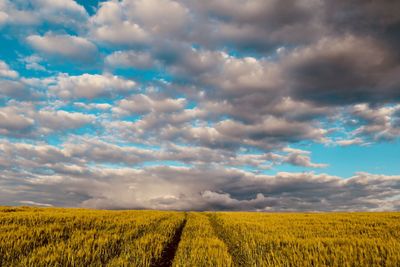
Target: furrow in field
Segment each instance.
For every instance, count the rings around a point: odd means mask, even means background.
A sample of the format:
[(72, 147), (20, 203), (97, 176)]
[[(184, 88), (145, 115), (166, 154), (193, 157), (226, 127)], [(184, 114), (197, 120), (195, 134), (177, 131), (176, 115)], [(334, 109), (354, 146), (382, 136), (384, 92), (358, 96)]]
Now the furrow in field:
[(161, 258), (153, 262), (152, 262), (151, 266), (156, 267), (167, 267), (172, 266), (173, 261), (175, 257), (178, 247), (179, 244), (181, 240), (183, 229), (184, 229), (187, 222), (187, 216), (185, 212), (185, 218), (179, 227), (176, 231), (170, 243), (167, 244), (163, 250)]

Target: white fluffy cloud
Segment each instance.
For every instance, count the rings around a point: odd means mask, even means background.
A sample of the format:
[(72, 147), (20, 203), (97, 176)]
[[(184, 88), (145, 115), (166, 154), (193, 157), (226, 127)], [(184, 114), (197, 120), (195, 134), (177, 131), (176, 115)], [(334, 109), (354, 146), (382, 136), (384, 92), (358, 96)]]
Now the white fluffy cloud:
[(103, 2), (101, 6), (96, 14), (92, 19), (92, 24), (94, 25), (92, 29), (92, 35), (99, 40), (107, 43), (119, 45), (126, 45), (128, 46), (136, 44), (141, 44), (145, 43), (149, 40), (150, 36), (148, 34), (143, 28), (133, 21), (131, 21), (125, 17), (123, 7), (120, 6), (120, 2)]
[(183, 31), (187, 20), (187, 11), (179, 2), (167, 0), (155, 1), (151, 0), (145, 1), (140, 0), (130, 1), (125, 0), (118, 2), (110, 1), (101, 3), (100, 7), (95, 16), (90, 19), (92, 24), (91, 31), (93, 37), (102, 42), (116, 45), (129, 46), (142, 45), (148, 43), (153, 39), (157, 39), (158, 35), (178, 34)]
[(34, 124), (34, 120), (21, 112), (22, 110), (17, 107), (8, 106), (10, 107), (0, 107), (0, 133), (3, 135), (16, 134), (20, 132), (28, 131)]
[(71, 26), (76, 27), (81, 23), (87, 20), (89, 17), (84, 7), (80, 5), (75, 1), (67, 0), (39, 0), (17, 1), (2, 0), (0, 4), (0, 24), (23, 25), (36, 25), (46, 21), (51, 23), (68, 25)]
[(107, 96), (111, 96), (115, 93), (126, 93), (135, 89), (136, 85), (135, 81), (124, 79), (124, 78), (109, 74), (102, 75), (96, 74), (84, 74), (77, 76), (70, 76), (67, 74), (61, 74), (57, 76), (49, 87), (50, 90), (54, 92), (58, 95), (63, 98), (88, 98), (90, 99), (98, 97)]
[(60, 56), (70, 59), (76, 60), (89, 61), (93, 61), (97, 53), (97, 49), (95, 45), (86, 39), (81, 37), (64, 34), (65, 35), (59, 35), (51, 33), (48, 33), (43, 36), (37, 35), (31, 35), (27, 37), (28, 43), (35, 49), (43, 53), (51, 55)]
[(182, 98), (177, 99), (163, 98), (159, 99), (150, 97), (146, 95), (142, 94), (138, 94), (126, 99), (121, 100), (118, 104), (116, 108), (114, 108), (114, 112), (121, 114), (125, 114), (134, 113), (142, 114), (151, 112), (164, 113), (174, 112), (183, 110), (186, 104), (186, 99)]
[(36, 114), (37, 122), (41, 126), (41, 130), (43, 133), (48, 132), (59, 131), (71, 129), (79, 128), (84, 125), (95, 122), (96, 117), (92, 115), (85, 114), (76, 112), (67, 112), (62, 110), (54, 111), (41, 110)]

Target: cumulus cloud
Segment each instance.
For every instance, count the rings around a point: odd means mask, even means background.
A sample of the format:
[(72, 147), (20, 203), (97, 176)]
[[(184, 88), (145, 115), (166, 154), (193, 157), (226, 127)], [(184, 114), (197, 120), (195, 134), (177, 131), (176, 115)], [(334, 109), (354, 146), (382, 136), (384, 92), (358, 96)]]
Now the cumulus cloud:
[(1, 85), (0, 88), (0, 98), (9, 97), (13, 98), (14, 99), (25, 99), (30, 97), (31, 93), (27, 88), (25, 84), (19, 81), (8, 80), (0, 78)]
[(102, 42), (123, 46), (133, 46), (142, 45), (150, 42), (160, 36), (165, 36), (169, 37), (173, 35), (182, 35), (185, 30), (186, 25), (188, 21), (188, 10), (178, 1), (165, 0), (157, 1), (152, 0), (146, 1), (139, 0), (131, 1), (124, 0), (119, 2), (114, 2), (110, 1), (101, 3), (96, 15), (91, 18), (92, 25), (91, 30), (93, 37)]
[(82, 21), (86, 21), (88, 19), (88, 15), (85, 9), (75, 1), (63, 0), (57, 0), (53, 1), (49, 0), (40, 0), (18, 1), (3, 0), (0, 4), (0, 23), (14, 25), (35, 25), (47, 22), (58, 24), (62, 24), (77, 27)]
[(151, 54), (147, 52), (139, 52), (133, 50), (129, 51), (117, 51), (107, 56), (105, 60), (108, 65), (115, 68), (131, 68), (129, 67), (140, 69), (149, 69), (155, 67), (155, 63), (153, 59)]
[(222, 140), (236, 140), (240, 143), (242, 142), (248, 145), (251, 145), (266, 149), (271, 149), (275, 146), (280, 146), (288, 142), (295, 142), (301, 140), (306, 140), (306, 139), (318, 141), (324, 141), (324, 135), (326, 134), (326, 130), (314, 127), (307, 123), (293, 122), (270, 117), (263, 121), (262, 123), (258, 124), (247, 125), (242, 123), (229, 120), (222, 121), (217, 124), (215, 128), (218, 138), (223, 135)]
[(51, 33), (47, 33), (43, 36), (37, 35), (31, 35), (27, 37), (27, 42), (35, 49), (46, 54), (65, 57), (65, 58), (75, 60), (89, 61), (93, 61), (97, 53), (97, 49), (95, 45), (86, 39), (78, 36), (68, 35), (67, 34), (59, 35)]
[(111, 96), (115, 93), (125, 93), (133, 90), (136, 86), (136, 82), (124, 78), (109, 74), (100, 75), (98, 74), (84, 74), (77, 76), (71, 76), (67, 74), (59, 74), (51, 83), (49, 89), (58, 95), (63, 98), (88, 98), (90, 99), (105, 96)]
[(125, 45), (142, 44), (147, 42), (150, 38), (147, 32), (143, 29), (136, 23), (126, 18), (125, 19), (124, 10), (120, 5), (120, 2), (109, 2), (111, 1), (102, 3), (100, 7), (95, 16), (91, 19), (93, 24), (92, 35), (99, 40), (108, 43), (120, 45)]
[(359, 104), (352, 107), (351, 111), (355, 118), (358, 119), (360, 126), (352, 132), (354, 135), (365, 136), (371, 139), (380, 140), (393, 140), (399, 136), (400, 136), (400, 127), (396, 123), (395, 117), (397, 112), (400, 110), (400, 105), (390, 106), (371, 107), (366, 104)]
[(76, 112), (68, 112), (61, 110), (56, 111), (52, 111), (40, 110), (37, 114), (37, 121), (42, 128), (42, 132), (53, 131), (59, 131), (71, 129), (79, 128), (84, 125), (94, 122), (96, 118), (95, 116)]
[(285, 157), (285, 158), (284, 162), (289, 163), (296, 166), (310, 167), (313, 168), (323, 168), (328, 166), (328, 164), (315, 163), (311, 162), (311, 159), (309, 155), (310, 153), (309, 151), (299, 150), (301, 149), (284, 148), (283, 151), (288, 152), (290, 153)]
[(76, 129), (88, 124), (93, 123), (97, 118), (93, 115), (85, 114), (77, 112), (69, 112), (61, 110), (42, 109), (36, 110), (35, 105), (26, 102), (20, 103), (13, 101), (9, 101), (6, 106), (0, 108), (0, 134), (2, 135), (14, 137), (37, 138), (40, 136), (47, 135), (51, 133), (60, 132), (67, 130)]
[(120, 114), (127, 114), (132, 113), (143, 114), (151, 112), (166, 113), (178, 111), (183, 110), (186, 104), (186, 99), (183, 98), (175, 99), (166, 98), (162, 99), (153, 98), (143, 94), (138, 94), (126, 99), (120, 101), (117, 106), (113, 111)]
[(22, 113), (20, 108), (16, 107), (9, 106), (7, 107), (0, 107), (0, 134), (5, 135), (15, 134), (22, 133), (29, 131), (34, 124), (34, 120), (28, 116)]

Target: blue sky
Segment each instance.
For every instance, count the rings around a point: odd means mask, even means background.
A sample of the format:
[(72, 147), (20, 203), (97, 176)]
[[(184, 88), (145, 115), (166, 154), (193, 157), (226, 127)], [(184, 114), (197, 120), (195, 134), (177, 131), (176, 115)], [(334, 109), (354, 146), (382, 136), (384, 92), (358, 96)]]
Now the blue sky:
[(38, 0), (20, 1), (0, 0), (0, 205), (19, 205), (27, 202), (57, 206), (77, 206), (97, 208), (113, 208), (265, 210), (398, 210), (400, 206), (400, 142), (400, 53), (399, 4), (388, 1), (366, 3), (359, 0), (331, 2), (322, 0), (279, 1), (251, 0), (216, 1), (130, 0), (108, 1)]

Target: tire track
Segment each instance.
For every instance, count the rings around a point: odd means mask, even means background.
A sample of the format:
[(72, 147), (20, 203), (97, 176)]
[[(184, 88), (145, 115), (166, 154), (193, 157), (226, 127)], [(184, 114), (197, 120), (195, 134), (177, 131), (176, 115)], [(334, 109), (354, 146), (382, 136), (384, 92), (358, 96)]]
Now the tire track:
[(151, 267), (168, 267), (172, 266), (173, 261), (175, 257), (177, 249), (178, 249), (179, 243), (181, 239), (182, 233), (187, 221), (187, 215), (185, 212), (185, 216), (183, 221), (179, 227), (176, 231), (172, 240), (169, 244), (166, 245), (162, 253), (162, 255), (158, 260), (151, 264)]

